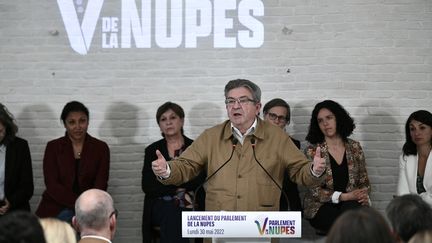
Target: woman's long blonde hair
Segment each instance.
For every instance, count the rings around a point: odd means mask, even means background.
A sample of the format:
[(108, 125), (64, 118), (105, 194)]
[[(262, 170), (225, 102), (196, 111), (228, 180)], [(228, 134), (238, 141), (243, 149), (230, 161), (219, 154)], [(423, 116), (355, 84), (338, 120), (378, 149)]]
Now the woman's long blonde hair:
[(55, 218), (41, 218), (40, 221), (44, 232), (46, 243), (75, 243), (77, 242), (76, 233), (75, 231), (70, 224)]

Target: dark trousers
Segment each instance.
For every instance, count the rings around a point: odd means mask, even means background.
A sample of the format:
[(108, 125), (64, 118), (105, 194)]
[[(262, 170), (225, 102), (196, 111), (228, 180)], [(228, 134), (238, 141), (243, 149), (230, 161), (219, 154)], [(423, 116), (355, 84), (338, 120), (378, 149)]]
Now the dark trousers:
[(59, 219), (68, 223), (68, 224), (72, 224), (72, 219), (74, 215), (75, 217), (75, 213), (74, 210), (70, 209), (64, 209), (57, 215), (57, 219)]
[(181, 215), (182, 209), (174, 204), (174, 201), (166, 201), (162, 199), (158, 199), (153, 205), (151, 222), (153, 226), (160, 226), (160, 243), (189, 243), (189, 238), (182, 238), (182, 228)]
[(326, 203), (321, 206), (318, 211), (314, 218), (309, 220), (312, 227), (323, 232), (323, 233), (327, 233), (337, 218), (341, 215), (346, 211), (358, 208), (362, 206), (361, 204), (356, 201), (346, 201), (336, 204), (330, 203)]
[(286, 194), (288, 198), (288, 203), (283, 192), (281, 193), (280, 204), (280, 211), (302, 211), (301, 199), (300, 198), (297, 184), (291, 181), (287, 172), (285, 172), (282, 187), (282, 189)]

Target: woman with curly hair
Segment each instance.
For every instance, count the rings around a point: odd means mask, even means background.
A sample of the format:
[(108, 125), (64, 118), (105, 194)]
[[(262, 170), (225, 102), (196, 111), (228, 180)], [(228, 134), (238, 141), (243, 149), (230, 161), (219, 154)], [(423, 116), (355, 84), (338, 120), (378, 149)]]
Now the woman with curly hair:
[(308, 133), (305, 139), (310, 143), (306, 150), (306, 155), (310, 158), (314, 158), (317, 146), (321, 148), (321, 156), (326, 160), (326, 170), (324, 174), (325, 178), (322, 183), (308, 189), (305, 195), (304, 206), (304, 214), (318, 233), (326, 234), (338, 216), (347, 210), (364, 206), (370, 205), (369, 193), (370, 189), (370, 185), (366, 169), (365, 159), (362, 148), (359, 142), (348, 138), (352, 133), (355, 127), (354, 121), (346, 110), (341, 105), (334, 101), (330, 100), (326, 100), (317, 104), (313, 110)]

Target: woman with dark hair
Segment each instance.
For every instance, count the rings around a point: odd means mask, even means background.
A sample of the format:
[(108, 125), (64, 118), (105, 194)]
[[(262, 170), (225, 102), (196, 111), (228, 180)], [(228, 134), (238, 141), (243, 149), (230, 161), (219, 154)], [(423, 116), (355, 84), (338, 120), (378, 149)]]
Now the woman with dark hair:
[(46, 189), (42, 194), (42, 198), (36, 213), (40, 217), (56, 217), (70, 223), (74, 213), (74, 205), (77, 198), (84, 191), (93, 188), (106, 190), (108, 184), (110, 157), (109, 147), (106, 143), (91, 136), (87, 132), (89, 124), (89, 111), (83, 104), (77, 101), (71, 101), (65, 105), (61, 114), (61, 119), (66, 130), (64, 136), (51, 141), (47, 144), (43, 160), (43, 166), (44, 178)]
[(432, 114), (425, 110), (418, 110), (410, 115), (405, 125), (406, 142), (403, 146), (403, 152), (399, 160), (399, 178), (397, 190), (397, 195), (412, 194), (419, 194), (428, 204), (432, 206), (432, 125)]
[[(170, 102), (166, 102), (158, 108), (156, 115), (156, 119), (162, 134), (162, 139), (149, 145), (145, 150), (144, 166), (142, 172), (142, 189), (145, 195), (142, 224), (142, 234), (143, 242), (149, 243), (155, 236), (154, 227), (159, 227), (160, 243), (175, 242), (189, 242), (188, 238), (182, 238), (181, 225), (181, 212), (184, 210), (189, 210), (193, 208), (193, 204), (194, 190), (205, 180), (205, 174), (201, 174), (194, 179), (186, 183), (179, 186), (169, 185), (164, 185), (158, 181), (152, 170), (152, 161), (157, 160), (156, 151), (159, 151), (166, 158), (172, 159), (178, 157), (193, 141), (184, 135), (183, 128), (185, 115), (183, 109), (177, 104)], [(197, 210), (203, 210), (203, 196), (204, 191), (200, 191), (197, 196), (202, 198), (195, 200), (200, 204)]]
[(33, 179), (31, 155), (27, 141), (16, 136), (18, 128), (14, 121), (13, 115), (10, 113), (4, 105), (0, 103), (0, 216), (15, 210), (21, 210), (30, 211), (30, 206), (29, 201), (33, 195), (34, 188)]
[(348, 138), (352, 133), (355, 127), (354, 121), (346, 110), (341, 105), (334, 101), (330, 100), (326, 100), (317, 104), (313, 110), (308, 133), (306, 139), (310, 144), (306, 150), (306, 155), (310, 158), (314, 158), (315, 154), (316, 148), (320, 146), (321, 155), (326, 161), (326, 171), (324, 174), (325, 178), (322, 183), (308, 189), (305, 195), (304, 204), (304, 214), (318, 233), (326, 234), (338, 216), (347, 210), (367, 205), (370, 205), (369, 193), (370, 189), (370, 185), (367, 173), (364, 155), (360, 143)]
[(396, 241), (391, 231), (389, 226), (383, 216), (376, 210), (370, 207), (364, 207), (354, 210), (348, 211), (338, 218), (332, 227), (326, 239), (326, 243), (395, 243)]

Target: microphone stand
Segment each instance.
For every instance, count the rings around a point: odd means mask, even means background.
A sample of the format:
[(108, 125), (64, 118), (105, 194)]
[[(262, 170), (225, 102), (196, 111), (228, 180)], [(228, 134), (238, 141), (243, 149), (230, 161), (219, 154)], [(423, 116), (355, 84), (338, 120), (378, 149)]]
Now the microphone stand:
[(193, 207), (193, 211), (195, 211), (195, 203), (197, 195), (198, 190), (207, 182), (220, 170), (230, 161), (233, 156), (235, 149), (236, 146), (238, 141), (234, 136), (232, 139), (232, 151), (230, 157), (215, 171), (209, 176), (205, 179), (205, 181), (198, 186), (195, 190), (194, 192)]
[(255, 138), (252, 137), (251, 140), (252, 147), (253, 151), (253, 155), (255, 160), (258, 164), (264, 171), (273, 182), (276, 185), (283, 195), (287, 203), (289, 209), (289, 202), (288, 197), (284, 190), (282, 188), (274, 179), (270, 174), (263, 166), (259, 161), (256, 156), (255, 148), (256, 144)]

